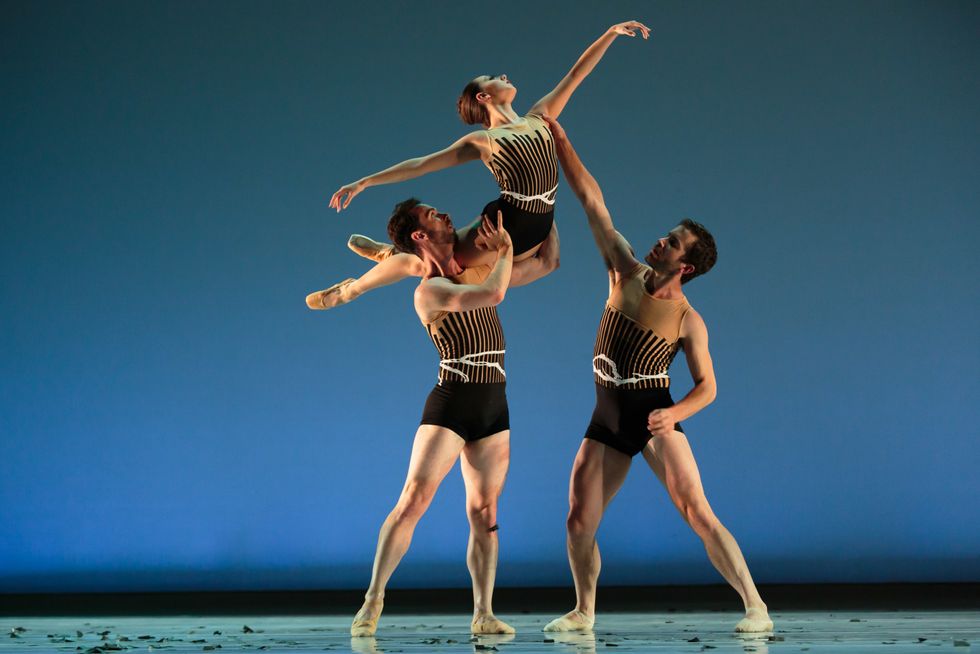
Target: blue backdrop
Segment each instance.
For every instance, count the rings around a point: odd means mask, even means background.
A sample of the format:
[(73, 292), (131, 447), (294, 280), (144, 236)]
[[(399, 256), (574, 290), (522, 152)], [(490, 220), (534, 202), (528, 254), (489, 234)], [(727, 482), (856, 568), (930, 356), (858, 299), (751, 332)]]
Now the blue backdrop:
[[(603, 188), (617, 225), (640, 252), (685, 215), (705, 222), (719, 240), (719, 264), (684, 290), (707, 321), (719, 384), (718, 401), (685, 424), (715, 511), (738, 538), (758, 582), (980, 580), (977, 299), (980, 189), (980, 5), (971, 2), (499, 3), (486, 15), (451, 3), (3, 2), (0, 6), (0, 194), (3, 221), (0, 239), (0, 591), (359, 588), (367, 584), (378, 528), (401, 488), (416, 423), (436, 373), (436, 356), (411, 307), (413, 281), (383, 289), (333, 312), (309, 312), (304, 294), (368, 268), (343, 245), (352, 230), (381, 236), (393, 203), (415, 194), (464, 222), (496, 194), (492, 177), (478, 162), (400, 185), (368, 189), (339, 217), (326, 204), (339, 185), (398, 161), (443, 147), (467, 131), (454, 112), (458, 90), (475, 75), (507, 73), (517, 84), (519, 112), (552, 88), (587, 45), (612, 23), (636, 17), (654, 27), (652, 39), (619, 39), (561, 116), (564, 126)], [(563, 267), (546, 280), (510, 293), (500, 309), (507, 334), (513, 455), (501, 512), (501, 585), (570, 585), (563, 546), (568, 473), (592, 408), (591, 349), (608, 282), (579, 207), (564, 182), (558, 192)], [(704, 583), (722, 581), (648, 469), (639, 460), (601, 528), (605, 583)], [(466, 587), (464, 491), (456, 470), (444, 483), (392, 585)], [(682, 357), (674, 365), (675, 398), (691, 387)]]

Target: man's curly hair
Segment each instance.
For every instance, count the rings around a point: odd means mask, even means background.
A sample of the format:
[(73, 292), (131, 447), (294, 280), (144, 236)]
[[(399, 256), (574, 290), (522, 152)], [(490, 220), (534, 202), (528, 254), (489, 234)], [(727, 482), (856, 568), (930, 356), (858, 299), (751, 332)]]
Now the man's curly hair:
[(399, 251), (417, 254), (415, 243), (412, 238), (412, 234), (422, 228), (419, 219), (413, 209), (422, 203), (418, 198), (412, 197), (396, 204), (389, 220), (387, 229), (389, 238)]
[(717, 260), (717, 250), (714, 238), (710, 232), (701, 224), (691, 219), (685, 219), (679, 224), (688, 230), (697, 239), (684, 254), (682, 261), (694, 266), (694, 272), (682, 275), (681, 282), (683, 284), (700, 275), (707, 273), (715, 264)]

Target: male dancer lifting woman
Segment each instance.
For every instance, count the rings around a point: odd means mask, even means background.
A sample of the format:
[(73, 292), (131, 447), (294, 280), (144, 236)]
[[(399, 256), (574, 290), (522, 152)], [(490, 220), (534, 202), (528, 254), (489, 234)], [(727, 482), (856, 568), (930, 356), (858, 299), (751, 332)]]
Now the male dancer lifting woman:
[[(684, 519), (702, 540), (712, 563), (743, 600), (746, 615), (734, 628), (741, 632), (771, 631), (773, 625), (735, 539), (715, 516), (705, 496), (692, 450), (679, 424), (715, 400), (716, 386), (704, 320), (688, 303), (681, 285), (710, 270), (718, 257), (712, 235), (700, 224), (686, 219), (653, 245), (643, 262), (636, 261), (629, 243), (615, 230), (599, 186), (578, 157), (560, 125), (547, 117), (566, 179), (584, 207), (593, 236), (610, 272), (611, 287), (596, 339), (593, 362), (597, 399), (593, 416), (575, 460), (570, 481), (570, 508), (567, 520), (567, 550), (578, 599), (574, 610), (544, 626), (545, 631), (583, 631), (592, 629), (595, 618), (596, 587), (601, 563), (595, 536), (604, 511), (625, 480), (633, 456), (640, 453), (666, 489)], [(682, 347), (695, 385), (676, 405), (669, 396), (668, 366)]]
[[(440, 355), (439, 381), (428, 397), (414, 442), (406, 482), (396, 505), (381, 527), (370, 585), (351, 627), (351, 636), (374, 636), (382, 610), (385, 586), (408, 548), (415, 528), (446, 474), (460, 457), (470, 529), (467, 563), (473, 583), (474, 611), (471, 629), (474, 634), (513, 634), (515, 629), (493, 616), (492, 595), (497, 561), (497, 503), (509, 465), (509, 416), (505, 392), (504, 337), (495, 306), (503, 300), (508, 287), (529, 283), (557, 267), (558, 237), (554, 227), (535, 257), (513, 264), (513, 244), (498, 212), (496, 224), (486, 219), (478, 229), (483, 245), (497, 256), (494, 264), (462, 268), (453, 255), (459, 240), (448, 215), (413, 198), (397, 205), (388, 225), (389, 236), (400, 250), (418, 255), (425, 266), (423, 280), (414, 293), (414, 307)], [(309, 308), (323, 309), (322, 291), (306, 297)]]

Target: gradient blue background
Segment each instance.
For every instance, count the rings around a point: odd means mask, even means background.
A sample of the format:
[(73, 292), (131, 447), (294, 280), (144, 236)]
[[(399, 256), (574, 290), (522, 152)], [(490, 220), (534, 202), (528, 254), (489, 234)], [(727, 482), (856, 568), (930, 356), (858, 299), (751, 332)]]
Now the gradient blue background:
[[(435, 378), (436, 356), (411, 307), (412, 281), (386, 288), (334, 312), (309, 312), (304, 294), (368, 268), (343, 245), (352, 230), (381, 236), (392, 204), (414, 193), (464, 222), (496, 194), (492, 177), (478, 162), (400, 185), (368, 189), (339, 217), (326, 204), (336, 187), (400, 160), (441, 148), (467, 131), (453, 112), (458, 91), (473, 75), (506, 72), (520, 90), (514, 107), (523, 112), (560, 79), (585, 47), (612, 23), (636, 17), (654, 27), (651, 41), (619, 39), (570, 103), (561, 120), (603, 189), (617, 225), (640, 252), (684, 215), (708, 224), (721, 246), (718, 266), (685, 289), (708, 325), (719, 384), (718, 401), (685, 424), (715, 510), (740, 541), (758, 582), (980, 580), (977, 248), (980, 244), (980, 5), (971, 2), (495, 3), (493, 15), (451, 3), (7, 2), (0, 3), (0, 192), (3, 226), (0, 242), (0, 591), (361, 588), (368, 580), (377, 531), (401, 487), (421, 406)], [(608, 283), (581, 211), (564, 182), (558, 194), (563, 267), (549, 278), (509, 294), (503, 306), (514, 451), (501, 511), (501, 585), (570, 585), (564, 548), (567, 476), (592, 408), (591, 347)], [(710, 583), (722, 581), (648, 469), (639, 460), (601, 528), (605, 584)], [(443, 485), (392, 585), (466, 587), (464, 494), (457, 469)], [(675, 398), (691, 387), (682, 356), (674, 365)]]

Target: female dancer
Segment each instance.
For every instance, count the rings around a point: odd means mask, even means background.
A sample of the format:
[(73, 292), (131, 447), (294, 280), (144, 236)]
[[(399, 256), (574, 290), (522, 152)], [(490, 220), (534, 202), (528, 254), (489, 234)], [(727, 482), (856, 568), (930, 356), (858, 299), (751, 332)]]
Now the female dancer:
[[(505, 75), (479, 76), (467, 84), (458, 100), (457, 111), (466, 124), (482, 124), (485, 129), (472, 132), (443, 150), (421, 157), (410, 159), (341, 187), (331, 198), (329, 205), (339, 211), (347, 208), (354, 197), (370, 186), (399, 182), (477, 159), (481, 159), (494, 175), (500, 188), (501, 196), (484, 208), (483, 215), (492, 216), (499, 210), (503, 213), (505, 226), (514, 241), (514, 262), (533, 256), (551, 231), (558, 178), (558, 167), (553, 140), (542, 115), (557, 117), (581, 82), (594, 68), (614, 40), (621, 35), (635, 37), (637, 29), (646, 40), (650, 29), (638, 21), (626, 21), (612, 26), (583, 53), (569, 72), (552, 91), (542, 98), (521, 118), (511, 105), (517, 90)], [(359, 279), (348, 279), (315, 294), (322, 309), (348, 302), (367, 291), (412, 276), (422, 276), (424, 272), (421, 260), (413, 254), (395, 252), (394, 248), (355, 234), (348, 243), (353, 251), (380, 263)], [(465, 267), (491, 262), (494, 254), (484, 250), (477, 229), (480, 223), (479, 219), (458, 231), (457, 259)]]

